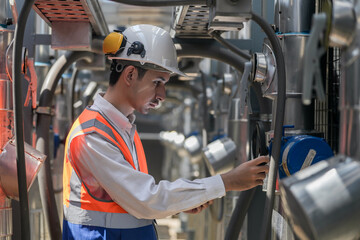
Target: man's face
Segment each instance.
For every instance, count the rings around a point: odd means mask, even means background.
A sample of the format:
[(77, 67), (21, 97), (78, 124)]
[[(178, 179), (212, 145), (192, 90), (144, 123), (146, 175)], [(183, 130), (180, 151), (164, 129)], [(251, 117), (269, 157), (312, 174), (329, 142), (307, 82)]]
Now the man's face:
[(149, 110), (156, 107), (160, 102), (165, 100), (165, 85), (168, 81), (170, 77), (170, 73), (156, 71), (152, 70), (148, 70), (145, 74), (142, 79), (138, 79), (133, 83), (132, 90), (133, 91), (132, 98), (132, 105), (135, 110), (143, 114), (148, 114)]

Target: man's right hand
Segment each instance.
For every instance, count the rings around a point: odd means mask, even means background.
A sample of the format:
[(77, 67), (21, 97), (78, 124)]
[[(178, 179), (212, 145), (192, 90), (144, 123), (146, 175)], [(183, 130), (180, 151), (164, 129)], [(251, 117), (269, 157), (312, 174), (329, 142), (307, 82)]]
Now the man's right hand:
[(259, 185), (262, 185), (265, 177), (269, 170), (269, 166), (264, 164), (266, 164), (269, 162), (269, 158), (266, 156), (261, 156), (257, 158), (246, 162), (240, 165), (228, 172), (221, 175), (223, 181), (225, 186), (225, 191), (240, 191), (247, 190)]

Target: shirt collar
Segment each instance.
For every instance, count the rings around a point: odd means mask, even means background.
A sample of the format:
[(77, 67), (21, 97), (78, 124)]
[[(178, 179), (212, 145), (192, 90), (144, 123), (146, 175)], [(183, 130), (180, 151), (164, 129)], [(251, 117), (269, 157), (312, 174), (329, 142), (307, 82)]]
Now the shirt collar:
[(105, 99), (103, 98), (104, 94), (105, 93), (100, 93), (96, 95), (92, 108), (94, 108), (99, 111), (103, 114), (117, 127), (130, 133), (132, 128), (134, 127), (135, 118), (136, 118), (134, 114), (133, 113), (131, 114), (127, 117), (110, 103)]

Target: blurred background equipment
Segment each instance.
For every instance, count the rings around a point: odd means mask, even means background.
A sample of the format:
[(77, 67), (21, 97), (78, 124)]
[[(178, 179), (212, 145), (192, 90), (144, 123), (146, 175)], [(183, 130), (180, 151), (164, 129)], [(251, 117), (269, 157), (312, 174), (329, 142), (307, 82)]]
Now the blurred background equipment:
[(108, 85), (110, 63), (101, 50), (103, 41), (110, 32), (123, 32), (128, 26), (144, 23), (159, 26), (170, 32), (175, 44), (180, 68), (187, 76), (172, 76), (166, 87), (166, 100), (155, 110), (146, 115), (137, 114), (136, 123), (149, 164), (149, 172), (157, 181), (184, 178), (192, 180), (221, 173), (260, 155), (271, 155), (270, 171), (263, 185), (244, 192), (230, 192), (198, 215), (179, 214), (159, 221), (159, 239), (207, 239), (211, 240), (234, 239), (262, 240), (269, 239), (360, 239), (360, 180), (359, 73), (359, 2), (343, 0), (240, 0), (155, 0), (60, 0), (0, 0), (0, 239), (60, 239), (62, 226), (62, 177), (65, 139), (73, 122), (86, 106), (91, 105), (96, 94), (105, 91)]

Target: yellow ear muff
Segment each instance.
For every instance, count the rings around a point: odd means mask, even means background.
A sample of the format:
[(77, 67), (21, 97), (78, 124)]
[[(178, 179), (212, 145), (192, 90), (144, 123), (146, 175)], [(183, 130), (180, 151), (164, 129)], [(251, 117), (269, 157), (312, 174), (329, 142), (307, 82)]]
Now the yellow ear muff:
[(106, 54), (116, 54), (120, 48), (124, 46), (126, 42), (126, 38), (124, 42), (124, 35), (118, 32), (112, 32), (104, 39), (103, 44), (103, 52)]

